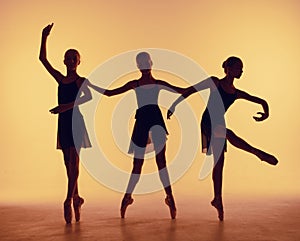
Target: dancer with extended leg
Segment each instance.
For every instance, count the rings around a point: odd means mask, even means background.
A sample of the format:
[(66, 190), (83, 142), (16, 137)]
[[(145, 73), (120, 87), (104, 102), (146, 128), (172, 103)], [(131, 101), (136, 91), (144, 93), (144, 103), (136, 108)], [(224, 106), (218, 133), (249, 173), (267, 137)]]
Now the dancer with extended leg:
[(226, 150), (226, 140), (236, 147), (253, 154), (262, 160), (272, 165), (276, 165), (278, 161), (275, 157), (263, 151), (252, 146), (241, 138), (236, 135), (233, 131), (226, 128), (224, 115), (228, 108), (233, 104), (236, 99), (243, 99), (262, 105), (263, 112), (258, 112), (259, 116), (252, 117), (257, 121), (262, 121), (269, 117), (269, 108), (267, 102), (260, 98), (251, 95), (234, 87), (234, 79), (238, 79), (241, 77), (243, 70), (243, 63), (238, 57), (230, 57), (222, 64), (225, 72), (225, 78), (219, 79), (215, 76), (202, 81), (197, 84), (186, 89), (185, 93), (176, 100), (170, 108), (167, 115), (169, 119), (174, 112), (176, 105), (189, 96), (194, 93), (206, 89), (210, 89), (210, 94), (207, 106), (202, 116), (201, 122), (202, 152), (209, 154), (214, 153), (214, 166), (212, 175), (214, 187), (214, 198), (211, 203), (217, 210), (219, 218), (222, 222), (224, 215), (222, 197), (222, 177), (224, 162), (224, 153)]

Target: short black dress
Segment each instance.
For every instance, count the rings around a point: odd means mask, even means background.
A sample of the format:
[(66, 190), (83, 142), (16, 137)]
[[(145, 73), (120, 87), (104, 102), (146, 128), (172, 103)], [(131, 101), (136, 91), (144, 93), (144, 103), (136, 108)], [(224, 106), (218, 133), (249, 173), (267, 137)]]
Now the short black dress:
[[(201, 132), (202, 152), (210, 155), (212, 152), (210, 144), (212, 135), (212, 130), (217, 126), (221, 126), (226, 127), (224, 115), (227, 110), (234, 102), (237, 98), (237, 94), (238, 90), (235, 91), (235, 93), (228, 93), (222, 88), (220, 84), (218, 84), (217, 88), (211, 92), (209, 98), (207, 106), (202, 116), (201, 123)], [(224, 151), (226, 151), (227, 147), (226, 141), (225, 140)], [(212, 120), (213, 118), (213, 124)]]
[(137, 80), (137, 88), (135, 88), (136, 97), (137, 97), (138, 108), (135, 115), (136, 120), (134, 126), (132, 134), (129, 148), (128, 153), (134, 153), (134, 154), (146, 151), (147, 144), (150, 144), (150, 142), (153, 142), (154, 147), (161, 147), (165, 146), (166, 136), (168, 133), (161, 111), (157, 103), (158, 99), (159, 90), (159, 86), (155, 84), (148, 85), (144, 86), (139, 86), (139, 82)]
[[(79, 110), (78, 106), (74, 107), (74, 108), (59, 114), (58, 117), (58, 124), (57, 145), (57, 149), (64, 149), (72, 147), (76, 147), (77, 149), (82, 147), (84, 148), (91, 147), (91, 143), (88, 136), (83, 117)], [(66, 104), (75, 101), (79, 90), (76, 81), (67, 84), (59, 83), (58, 90), (58, 104)]]

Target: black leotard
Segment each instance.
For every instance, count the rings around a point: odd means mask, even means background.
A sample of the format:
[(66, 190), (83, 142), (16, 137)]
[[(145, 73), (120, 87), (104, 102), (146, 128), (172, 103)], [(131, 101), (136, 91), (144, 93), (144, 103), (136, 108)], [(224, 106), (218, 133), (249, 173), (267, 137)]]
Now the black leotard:
[[(227, 110), (233, 103), (237, 98), (237, 90), (233, 93), (228, 93), (223, 89), (219, 83), (216, 90), (211, 91), (208, 102), (207, 106), (202, 116), (201, 123), (201, 134), (202, 148), (202, 152), (209, 154), (211, 154), (210, 142), (212, 133), (212, 129), (219, 125), (226, 127), (224, 115)], [(213, 116), (213, 124), (211, 121), (211, 116)], [(226, 141), (225, 143), (225, 151), (226, 149)], [(223, 105), (219, 102), (222, 101)]]
[[(83, 117), (80, 112), (78, 106), (75, 106), (74, 108), (59, 114), (58, 119), (58, 126), (57, 145), (57, 149), (63, 149), (76, 146), (78, 148), (82, 147), (86, 148), (87, 147), (91, 147), (91, 145), (85, 125)], [(58, 104), (65, 104), (70, 103), (75, 101), (79, 90), (76, 81), (67, 84), (59, 83), (58, 90)]]

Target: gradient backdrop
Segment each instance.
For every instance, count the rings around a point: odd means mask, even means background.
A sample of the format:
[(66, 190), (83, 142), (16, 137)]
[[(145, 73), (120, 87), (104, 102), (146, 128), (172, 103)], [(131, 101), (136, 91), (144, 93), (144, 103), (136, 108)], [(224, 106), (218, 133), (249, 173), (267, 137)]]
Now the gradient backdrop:
[[(277, 156), (280, 162), (276, 168), (262, 163), (255, 157), (229, 146), (224, 173), (224, 195), (234, 197), (300, 196), (300, 167), (297, 152), (299, 145), (299, 100), (300, 18), (300, 2), (296, 0), (242, 1), (237, 0), (221, 1), (202, 1), (196, 0), (174, 1), (142, 1), (130, 0), (124, 1), (74, 0), (70, 1), (0, 0), (0, 29), (1, 33), (0, 48), (1, 56), (0, 60), (2, 84), (1, 103), (1, 114), (0, 202), (20, 203), (25, 202), (44, 202), (61, 201), (65, 198), (66, 178), (61, 152), (56, 150), (57, 117), (47, 111), (57, 103), (57, 84), (45, 70), (38, 59), (42, 27), (54, 21), (54, 26), (48, 42), (48, 57), (52, 65), (64, 73), (63, 54), (67, 48), (77, 48), (83, 57), (78, 73), (86, 77), (100, 64), (112, 57), (125, 51), (142, 48), (164, 48), (179, 52), (191, 58), (204, 68), (208, 74), (223, 77), (221, 63), (230, 55), (240, 56), (244, 62), (244, 73), (241, 79), (236, 81), (236, 87), (266, 99), (270, 106), (270, 119), (258, 124), (251, 118), (262, 107), (239, 100), (227, 113), (228, 126), (251, 143)], [(174, 185), (177, 200), (192, 195), (212, 195), (211, 179), (198, 180), (199, 173), (204, 157), (200, 152), (196, 157), (188, 173)], [(121, 199), (121, 195), (99, 184), (81, 166), (80, 187), (82, 195), (92, 201), (109, 200), (113, 198)], [(204, 107), (196, 95), (188, 100), (194, 107), (195, 113), (199, 120)], [(171, 134), (177, 125), (175, 119), (166, 123)], [(129, 171), (131, 167), (130, 158), (124, 157)], [(121, 78), (114, 86), (119, 86), (127, 81)], [(172, 150), (172, 145), (177, 141), (168, 143), (168, 150)], [(177, 80), (167, 79), (171, 83), (178, 84)], [(173, 156), (168, 153), (169, 162)], [(115, 160), (123, 161), (117, 155)], [(155, 77), (163, 77), (158, 72)]]

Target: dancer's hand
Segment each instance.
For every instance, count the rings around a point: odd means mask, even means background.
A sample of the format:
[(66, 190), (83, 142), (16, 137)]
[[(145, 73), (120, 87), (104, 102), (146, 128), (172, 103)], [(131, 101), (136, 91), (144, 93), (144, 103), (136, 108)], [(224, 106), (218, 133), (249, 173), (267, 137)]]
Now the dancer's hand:
[(51, 112), (53, 114), (57, 114), (62, 113), (72, 108), (74, 106), (70, 104), (61, 104), (49, 110), (49, 112)]
[(43, 37), (48, 37), (48, 35), (49, 35), (52, 28), (54, 24), (55, 23), (53, 23), (48, 25), (43, 29), (42, 34)]
[(261, 112), (257, 112), (258, 115), (261, 115), (259, 116), (253, 116), (254, 120), (258, 121), (262, 121), (268, 118), (269, 115), (267, 113)]
[(49, 110), (50, 113), (54, 114), (58, 114), (63, 112), (62, 109), (62, 105), (59, 105)]
[(175, 107), (172, 105), (169, 109), (167, 113), (167, 119), (171, 119), (170, 118), (173, 114), (175, 111)]

